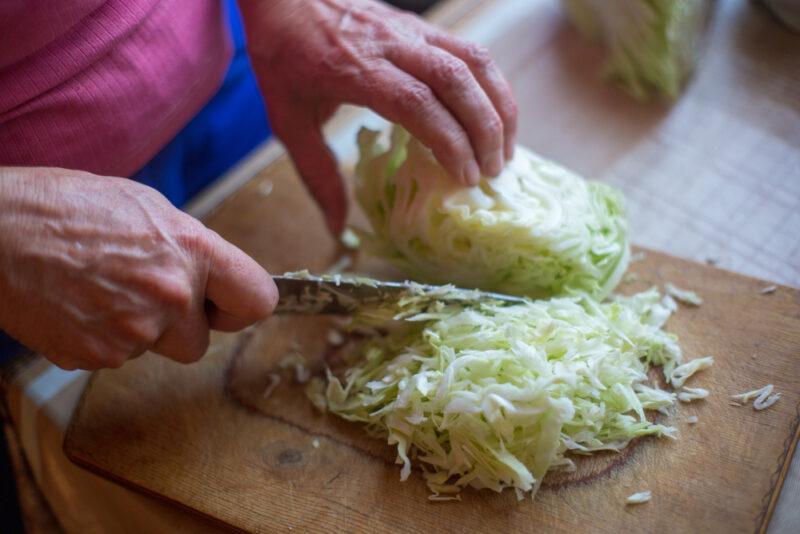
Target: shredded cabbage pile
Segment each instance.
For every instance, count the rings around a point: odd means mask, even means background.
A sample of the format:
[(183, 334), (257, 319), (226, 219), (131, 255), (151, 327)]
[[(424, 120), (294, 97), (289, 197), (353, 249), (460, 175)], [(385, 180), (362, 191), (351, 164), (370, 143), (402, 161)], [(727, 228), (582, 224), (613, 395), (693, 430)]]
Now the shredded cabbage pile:
[(521, 147), (517, 147), (513, 158), (497, 178), (483, 178), (477, 187), (465, 188), (455, 183), (435, 160), (431, 152), (400, 127), (395, 126), (391, 133), (391, 146), (387, 148), (379, 139), (380, 133), (363, 128), (359, 133), (360, 160), (357, 165), (356, 196), (371, 224), (372, 232), (361, 231), (367, 250), (397, 265), (413, 280), (434, 283), (453, 283), (459, 286), (540, 298), (580, 291), (601, 298), (609, 294), (618, 283), (628, 264), (629, 253), (628, 234), (622, 196), (609, 185), (586, 181), (572, 172)]
[[(656, 289), (599, 304), (589, 296), (572, 296), (505, 306), (498, 302), (441, 301), (436, 291), (412, 290), (395, 305), (363, 310), (355, 318), (356, 328), (380, 326), (351, 351), (341, 373), (328, 371), (327, 380), (315, 378), (307, 391), (316, 405), (345, 419), (366, 424), (368, 431), (396, 446), (403, 481), (409, 476), (413, 460), (422, 468), (434, 500), (454, 498), (463, 487), (516, 490), (519, 498), (526, 492), (534, 494), (548, 470), (575, 468), (566, 452), (585, 453), (602, 450), (620, 450), (633, 438), (649, 435), (672, 437), (675, 428), (647, 421), (645, 410), (663, 410), (675, 403), (675, 394), (648, 383), (648, 365), (661, 365), (666, 379), (683, 385), (690, 374), (708, 365), (684, 364), (676, 338), (660, 329), (671, 313)], [(456, 290), (448, 285), (440, 290), (450, 295)]]
[(633, 96), (641, 98), (653, 93), (660, 93), (671, 98), (677, 97), (685, 80), (690, 74), (697, 60), (698, 43), (710, 5), (709, 0), (562, 0), (569, 18), (582, 34), (590, 38), (604, 43), (608, 49), (608, 57), (605, 67), (606, 75), (619, 81)]

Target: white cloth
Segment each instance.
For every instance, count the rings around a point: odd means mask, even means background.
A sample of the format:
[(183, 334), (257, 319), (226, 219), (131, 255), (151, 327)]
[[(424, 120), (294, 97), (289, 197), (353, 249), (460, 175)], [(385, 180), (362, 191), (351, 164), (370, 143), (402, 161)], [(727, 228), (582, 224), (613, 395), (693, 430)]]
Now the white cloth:
[(151, 497), (135, 492), (98, 476), (71, 463), (64, 454), (62, 446), (66, 429), (90, 375), (82, 371), (63, 371), (42, 359), (20, 373), (8, 393), (12, 422), (36, 483), (66, 533), (95, 533), (188, 532), (197, 533), (218, 531), (210, 523), (198, 516)]

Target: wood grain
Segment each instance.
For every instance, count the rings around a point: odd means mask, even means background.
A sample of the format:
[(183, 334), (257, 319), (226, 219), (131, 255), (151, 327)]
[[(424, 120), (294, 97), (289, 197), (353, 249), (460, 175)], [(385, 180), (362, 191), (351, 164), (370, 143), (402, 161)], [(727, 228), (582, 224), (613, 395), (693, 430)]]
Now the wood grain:
[[(695, 379), (695, 384), (712, 390), (710, 400), (680, 407), (667, 421), (679, 427), (678, 441), (642, 439), (621, 455), (605, 455), (582, 463), (578, 478), (548, 481), (535, 500), (518, 502), (512, 493), (465, 491), (462, 503), (430, 504), (426, 487), (418, 474), (401, 484), (391, 449), (380, 441), (367, 438), (359, 427), (315, 412), (289, 375), (275, 365), (294, 340), (316, 354), (330, 319), (273, 319), (241, 336), (215, 335), (208, 355), (198, 364), (185, 366), (148, 354), (118, 370), (96, 372), (68, 431), (64, 450), (73, 461), (121, 483), (165, 498), (233, 527), (255, 532), (295, 529), (303, 531), (453, 531), (500, 529), (565, 532), (588, 527), (605, 533), (634, 528), (645, 531), (750, 532), (765, 528), (797, 435), (800, 387), (800, 291), (783, 286), (771, 295), (758, 294), (764, 282), (649, 251), (644, 261), (632, 265), (640, 279), (621, 288), (625, 293), (668, 282), (699, 291), (707, 302), (699, 308), (682, 308), (667, 327), (679, 336), (687, 357), (714, 354), (718, 364)], [(323, 233), (322, 221), (284, 157), (273, 164), (208, 218), (208, 224), (276, 272), (302, 267), (321, 270), (337, 256), (334, 242)], [(762, 386), (772, 382), (784, 397), (764, 413), (728, 405), (728, 395)], [(637, 507), (625, 507), (625, 496), (645, 488), (654, 491), (653, 502)], [(262, 397), (273, 372), (284, 378), (269, 398)], [(700, 417), (697, 426), (686, 425), (688, 414)], [(266, 181), (273, 185), (268, 197), (260, 194)]]

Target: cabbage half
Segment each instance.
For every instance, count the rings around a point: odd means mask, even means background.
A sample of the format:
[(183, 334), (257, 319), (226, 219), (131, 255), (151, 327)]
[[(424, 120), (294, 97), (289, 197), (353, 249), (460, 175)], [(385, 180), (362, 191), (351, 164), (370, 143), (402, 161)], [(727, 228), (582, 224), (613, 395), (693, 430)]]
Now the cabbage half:
[(400, 127), (393, 127), (389, 149), (379, 141), (379, 133), (364, 128), (359, 133), (360, 160), (357, 166), (356, 196), (371, 224), (372, 232), (360, 232), (365, 245), (371, 252), (388, 260), (403, 270), (411, 279), (433, 283), (453, 283), (459, 286), (539, 298), (581, 291), (600, 298), (609, 294), (619, 281), (627, 266), (629, 255), (628, 233), (621, 195), (609, 185), (585, 181), (574, 173), (523, 148), (517, 147), (514, 157), (497, 178), (483, 178), (477, 187), (466, 188), (452, 181), (428, 150)]
[[(408, 478), (414, 460), (422, 469), (434, 499), (448, 498), (466, 486), (496, 490), (514, 487), (520, 499), (524, 492), (535, 492), (548, 470), (575, 468), (566, 452), (619, 451), (633, 438), (646, 435), (672, 436), (674, 428), (648, 421), (645, 410), (662, 410), (675, 403), (675, 394), (648, 384), (648, 365), (661, 365), (668, 382), (678, 369), (683, 380), (703, 366), (677, 367), (683, 358), (675, 337), (660, 329), (671, 313), (656, 290), (652, 289), (631, 297), (617, 297), (602, 305), (583, 295), (506, 306), (497, 302), (437, 301), (435, 293), (412, 292), (397, 304), (363, 311), (354, 321), (363, 336), (366, 326), (382, 326), (349, 352), (350, 361), (341, 373), (328, 372), (327, 383), (318, 377), (309, 386), (309, 395), (316, 405), (348, 420), (364, 423), (372, 434), (385, 437), (397, 450), (402, 479)], [(396, 321), (388, 334), (380, 333), (392, 318)]]
[(691, 72), (696, 62), (699, 40), (710, 5), (710, 0), (562, 0), (569, 17), (578, 30), (589, 38), (600, 41), (608, 47), (609, 55), (605, 68), (607, 76), (618, 80), (633, 96), (641, 98), (657, 91), (671, 98), (677, 97), (685, 80)]

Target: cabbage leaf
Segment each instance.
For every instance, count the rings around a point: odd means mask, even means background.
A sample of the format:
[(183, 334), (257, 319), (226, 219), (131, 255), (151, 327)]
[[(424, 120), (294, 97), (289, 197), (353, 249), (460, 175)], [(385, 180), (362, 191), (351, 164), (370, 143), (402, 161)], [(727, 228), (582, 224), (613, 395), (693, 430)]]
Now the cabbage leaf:
[(391, 131), (391, 147), (380, 143), (380, 133), (363, 128), (359, 134), (360, 160), (357, 165), (356, 196), (371, 224), (372, 231), (360, 231), (364, 244), (370, 252), (391, 262), (417, 282), (452, 283), (458, 286), (540, 298), (580, 291), (601, 298), (609, 294), (619, 282), (628, 265), (629, 249), (627, 224), (621, 194), (606, 184), (586, 181), (572, 172), (521, 147), (517, 147), (513, 158), (497, 178), (483, 178), (477, 187), (466, 188), (453, 181), (436, 161), (431, 152), (399, 126)]

